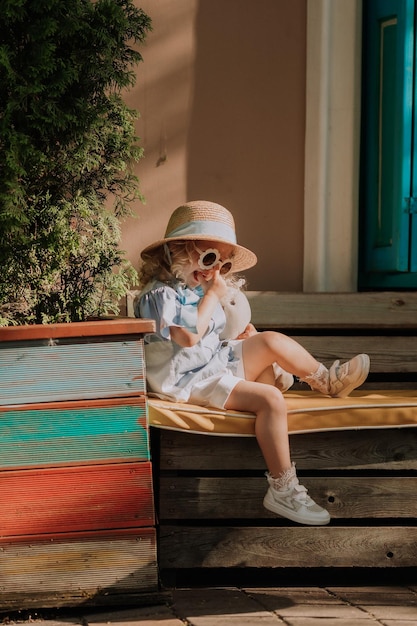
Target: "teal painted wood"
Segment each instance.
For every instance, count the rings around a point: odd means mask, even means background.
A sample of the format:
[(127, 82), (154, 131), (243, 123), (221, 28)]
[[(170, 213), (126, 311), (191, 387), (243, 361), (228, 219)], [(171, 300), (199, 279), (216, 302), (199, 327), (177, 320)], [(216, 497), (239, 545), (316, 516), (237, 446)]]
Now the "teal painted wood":
[[(411, 241), (410, 250), (410, 274), (414, 276), (414, 282), (412, 286), (414, 289), (417, 285), (417, 142), (416, 138), (417, 118), (417, 81), (416, 77), (417, 65), (417, 51), (416, 49), (414, 60), (414, 69), (413, 118), (414, 135), (413, 136), (412, 163), (412, 194), (413, 202), (411, 207), (410, 220)], [(414, 35), (415, 37), (415, 43), (417, 40), (416, 25), (415, 27)]]
[(96, 462), (110, 460), (150, 460), (145, 399), (142, 405), (127, 406), (85, 407), (67, 409), (9, 410), (0, 413), (0, 468), (45, 467), (49, 465)]
[(365, 5), (369, 37), (368, 42), (368, 72), (369, 88), (367, 100), (367, 130), (372, 141), (368, 142), (367, 210), (368, 214), (368, 269), (378, 272), (408, 271), (409, 220), (404, 208), (404, 199), (411, 195), (411, 172), (410, 168), (412, 109), (414, 18), (414, 0), (379, 0)]
[(413, 233), (417, 229), (412, 227), (413, 197), (415, 193), (412, 189), (413, 154), (416, 149), (412, 141), (415, 104), (413, 100), (415, 61), (415, 27), (414, 22), (415, 0), (376, 0), (364, 3), (364, 36), (365, 56), (363, 92), (364, 96), (363, 173), (363, 199), (362, 206), (364, 227), (361, 236), (362, 257), (359, 281), (362, 288), (417, 287), (416, 262), (416, 249), (413, 253)]
[(80, 343), (66, 343), (52, 342), (48, 344), (37, 342), (0, 343), (0, 405), (7, 405), (80, 399), (107, 398), (133, 395), (145, 391), (143, 340), (127, 340)]

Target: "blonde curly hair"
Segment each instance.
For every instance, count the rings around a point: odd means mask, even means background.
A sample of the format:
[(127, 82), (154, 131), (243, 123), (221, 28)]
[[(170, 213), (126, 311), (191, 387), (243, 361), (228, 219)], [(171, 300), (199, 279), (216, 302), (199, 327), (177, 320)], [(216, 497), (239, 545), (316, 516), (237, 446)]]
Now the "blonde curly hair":
[[(196, 251), (196, 243), (192, 239), (187, 241), (173, 241), (143, 254), (143, 261), (138, 273), (139, 277), (139, 286), (142, 290), (151, 280), (158, 280), (167, 284), (184, 281), (184, 267), (192, 261), (192, 253)], [(229, 286), (238, 286), (240, 289), (246, 281), (234, 273), (224, 278)]]

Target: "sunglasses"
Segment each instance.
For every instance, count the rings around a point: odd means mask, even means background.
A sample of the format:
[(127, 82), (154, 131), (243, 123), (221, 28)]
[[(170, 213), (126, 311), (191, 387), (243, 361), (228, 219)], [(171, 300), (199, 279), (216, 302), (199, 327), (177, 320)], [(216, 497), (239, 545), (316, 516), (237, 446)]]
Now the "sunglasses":
[(198, 262), (199, 267), (203, 270), (208, 270), (212, 269), (220, 264), (220, 274), (224, 276), (229, 273), (232, 269), (232, 261), (229, 259), (225, 261), (222, 261), (220, 253), (216, 248), (210, 248), (204, 251), (202, 251), (196, 247), (197, 252), (199, 252), (200, 256)]

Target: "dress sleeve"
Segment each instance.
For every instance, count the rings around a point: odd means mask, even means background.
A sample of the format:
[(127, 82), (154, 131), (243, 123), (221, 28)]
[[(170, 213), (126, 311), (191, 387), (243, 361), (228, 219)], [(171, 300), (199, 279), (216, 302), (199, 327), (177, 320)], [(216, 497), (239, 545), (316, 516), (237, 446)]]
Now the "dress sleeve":
[(169, 286), (162, 286), (145, 293), (139, 301), (139, 315), (143, 318), (149, 318), (155, 320), (157, 327), (157, 333), (161, 335), (164, 339), (171, 339), (170, 334), (170, 326), (177, 326), (185, 328), (192, 332), (197, 333), (198, 298), (195, 298), (195, 302), (184, 299), (176, 290)]

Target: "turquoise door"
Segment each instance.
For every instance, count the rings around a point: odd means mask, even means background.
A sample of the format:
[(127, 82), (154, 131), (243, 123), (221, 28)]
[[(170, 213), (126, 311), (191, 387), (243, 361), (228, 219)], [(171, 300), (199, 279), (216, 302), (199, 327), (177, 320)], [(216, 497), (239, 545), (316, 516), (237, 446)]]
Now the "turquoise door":
[(359, 288), (366, 289), (417, 288), (417, 157), (413, 128), (416, 116), (415, 52), (415, 0), (373, 0), (364, 2), (363, 124), (361, 174), (361, 246)]

